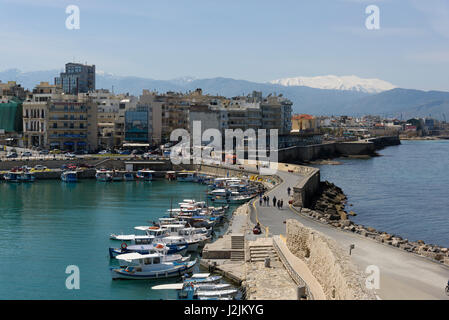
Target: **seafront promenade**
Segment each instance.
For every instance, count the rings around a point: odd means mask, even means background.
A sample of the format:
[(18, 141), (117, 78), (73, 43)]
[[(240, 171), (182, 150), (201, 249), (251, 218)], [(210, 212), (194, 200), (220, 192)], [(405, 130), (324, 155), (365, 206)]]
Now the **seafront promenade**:
[[(259, 205), (259, 198), (252, 200), (250, 204), (253, 208), (250, 212), (251, 223), (261, 222), (264, 232), (259, 237), (266, 237), (265, 230), (269, 231), (269, 236), (286, 234), (286, 220), (291, 219), (299, 221), (302, 225), (317, 231), (335, 241), (343, 251), (349, 252), (349, 246), (354, 245), (354, 249), (351, 250), (350, 261), (363, 273), (368, 266), (378, 266), (380, 273), (380, 284), (378, 289), (371, 289), (378, 299), (449, 299), (443, 290), (449, 278), (449, 268), (430, 259), (389, 246), (357, 234), (339, 229), (301, 214), (299, 209), (288, 205), (287, 187), (292, 188), (300, 183), (305, 177), (297, 172), (288, 172), (296, 167), (289, 163), (288, 167), (280, 165), (276, 174), (282, 181), (266, 193), (270, 198), (270, 206)], [(285, 200), (283, 209), (276, 208), (271, 201), (274, 197)], [(255, 172), (254, 166), (246, 165), (240, 167), (251, 172)], [(223, 165), (223, 168), (236, 169), (231, 165)], [(257, 236), (251, 235), (251, 239)], [(366, 273), (366, 278), (370, 275)]]

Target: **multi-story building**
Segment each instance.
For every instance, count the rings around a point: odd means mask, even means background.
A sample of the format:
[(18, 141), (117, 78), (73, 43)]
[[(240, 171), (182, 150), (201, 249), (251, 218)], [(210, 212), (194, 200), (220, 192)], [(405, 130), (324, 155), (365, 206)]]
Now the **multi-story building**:
[(55, 85), (51, 85), (47, 82), (42, 82), (36, 86), (23, 104), (23, 131), (24, 145), (27, 147), (43, 147), (48, 144), (47, 135), (48, 103), (54, 96), (61, 93), (61, 89)]
[(23, 101), (26, 97), (27, 91), (19, 84), (18, 84), (14, 81), (9, 81), (6, 83), (2, 83), (0, 80), (0, 95), (3, 99), (8, 98), (15, 97)]
[(73, 151), (83, 150), (92, 151), (98, 149), (97, 106), (88, 96), (61, 94), (52, 98), (47, 105), (48, 110), (47, 145), (51, 148), (57, 148), (62, 150)]
[(53, 149), (58, 149), (70, 151), (75, 151), (82, 150), (93, 151), (98, 148), (97, 115), (97, 106), (89, 96), (64, 94), (57, 85), (50, 85), (44, 82), (37, 86), (24, 103), (23, 112), (24, 138), (26, 147), (36, 146)]
[(65, 72), (60, 74), (60, 76), (55, 78), (55, 84), (61, 87), (64, 93), (71, 94), (85, 93), (95, 90), (95, 65), (85, 65), (77, 63), (67, 63), (65, 66)]

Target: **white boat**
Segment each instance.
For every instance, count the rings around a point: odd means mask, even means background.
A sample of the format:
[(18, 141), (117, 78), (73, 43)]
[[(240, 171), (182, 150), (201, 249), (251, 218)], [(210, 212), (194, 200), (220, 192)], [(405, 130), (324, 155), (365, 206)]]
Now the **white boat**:
[(153, 175), (155, 171), (151, 170), (150, 170), (144, 169), (146, 170), (139, 170), (136, 175), (136, 177), (138, 180), (147, 181), (152, 181), (153, 179)]
[(197, 173), (192, 171), (188, 171), (186, 172), (179, 172), (177, 175), (177, 181), (186, 182), (194, 182), (196, 178)]
[(77, 182), (77, 172), (75, 171), (64, 171), (61, 175), (61, 180), (64, 182)]
[(163, 262), (163, 255), (156, 253), (152, 254), (126, 253), (128, 254), (119, 255), (115, 258), (123, 260), (129, 264), (126, 268), (111, 268), (112, 279), (130, 279), (143, 280), (165, 278), (181, 276), (185, 273), (191, 271), (195, 265), (197, 261), (179, 262), (174, 261), (170, 262)]
[(153, 285), (152, 290), (178, 290), (178, 298), (181, 299), (195, 300), (226, 299), (230, 299), (234, 298), (238, 291), (237, 289), (233, 289), (229, 284), (205, 284), (183, 283), (177, 283), (173, 284), (166, 284), (154, 286)]
[(154, 236), (150, 235), (137, 235), (131, 234), (125, 235), (121, 234), (119, 235), (115, 234), (111, 234), (110, 237), (111, 240), (126, 241), (131, 241), (137, 243), (135, 244), (144, 243), (152, 243), (155, 238)]
[(4, 175), (4, 179), (8, 182), (19, 182), (21, 181), (20, 178), (21, 173), (19, 172), (9, 172), (5, 174)]
[(98, 181), (107, 182), (112, 181), (112, 171), (104, 170), (97, 170), (95, 176)]
[(213, 276), (209, 273), (196, 273), (189, 277), (183, 277), (183, 281), (186, 283), (218, 283), (222, 278), (222, 276)]

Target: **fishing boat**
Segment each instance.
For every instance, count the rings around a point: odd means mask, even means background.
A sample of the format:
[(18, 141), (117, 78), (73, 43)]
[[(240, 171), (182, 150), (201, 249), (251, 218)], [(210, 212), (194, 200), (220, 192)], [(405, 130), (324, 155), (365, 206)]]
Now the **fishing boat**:
[(216, 276), (218, 275), (213, 276), (212, 277), (210, 273), (196, 273), (191, 276), (192, 277), (187, 277), (185, 274), (183, 277), (183, 282), (186, 283), (218, 283), (222, 278), (222, 276)]
[(197, 175), (196, 172), (192, 171), (189, 171), (185, 172), (179, 172), (177, 175), (177, 181), (184, 182), (194, 182), (196, 178)]
[(202, 289), (197, 285), (193, 284), (179, 283), (174, 284), (170, 284), (160, 285), (152, 287), (153, 290), (178, 290), (178, 299), (183, 300), (226, 300), (233, 299), (237, 294), (239, 290), (230, 288), (230, 285), (225, 284), (209, 285), (215, 287), (211, 290)]
[(20, 178), (21, 173), (19, 172), (9, 172), (5, 174), (4, 175), (4, 179), (8, 182), (19, 182), (21, 181)]
[(33, 173), (29, 172), (22, 172), (22, 174), (18, 177), (20, 182), (33, 182), (35, 181), (35, 177)]
[(64, 171), (61, 175), (61, 180), (64, 182), (69, 182), (69, 183), (73, 182), (77, 182), (77, 172), (75, 171)]
[(136, 244), (151, 244), (155, 238), (153, 235), (137, 235), (131, 234), (125, 235), (121, 234), (119, 235), (115, 234), (111, 234), (110, 237), (111, 240), (126, 241), (134, 242)]
[(109, 248), (109, 256), (111, 259), (121, 254), (133, 252), (137, 252), (141, 254), (148, 254), (153, 253), (160, 252), (167, 255), (184, 255), (187, 251), (187, 244), (179, 245), (175, 244), (173, 245), (161, 243), (130, 245), (129, 247), (124, 241), (120, 247), (121, 248)]
[(187, 251), (187, 245), (180, 246), (176, 245), (172, 246), (161, 243), (154, 244), (150, 244), (132, 245), (128, 246), (126, 243), (122, 243), (121, 248), (109, 248), (109, 254), (111, 259), (121, 254), (136, 252), (141, 254), (145, 254), (160, 253), (166, 255), (166, 259), (169, 259), (169, 261), (188, 261), (190, 257), (183, 258), (183, 256)]
[(125, 174), (124, 172), (123, 179), (125, 181), (134, 181), (135, 179), (134, 174), (131, 172), (126, 172)]
[(136, 177), (138, 180), (147, 181), (152, 181), (153, 179), (153, 175), (154, 171), (153, 170), (149, 170), (145, 169), (143, 170), (139, 170), (136, 175)]
[(124, 260), (129, 265), (122, 268), (111, 268), (112, 279), (129, 279), (144, 280), (165, 278), (182, 276), (181, 275), (192, 270), (197, 261), (196, 259), (192, 261), (182, 262), (173, 261), (171, 262), (163, 262), (163, 256), (159, 253), (147, 254), (143, 255), (138, 253), (129, 253), (125, 254), (119, 255), (116, 258), (120, 260)]
[(167, 171), (165, 176), (167, 180), (171, 181), (176, 179), (176, 172), (174, 171)]
[(97, 170), (95, 176), (98, 181), (107, 182), (113, 181), (112, 180), (112, 172), (107, 170)]

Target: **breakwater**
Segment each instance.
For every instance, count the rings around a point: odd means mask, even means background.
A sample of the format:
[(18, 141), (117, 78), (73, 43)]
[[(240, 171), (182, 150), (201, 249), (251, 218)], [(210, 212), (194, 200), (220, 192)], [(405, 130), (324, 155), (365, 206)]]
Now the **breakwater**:
[(410, 241), (398, 235), (377, 230), (372, 227), (357, 224), (350, 220), (350, 216), (354, 216), (357, 214), (352, 211), (346, 212), (345, 207), (347, 202), (347, 198), (342, 189), (326, 181), (320, 183), (319, 192), (311, 202), (311, 208), (297, 208), (296, 210), (300, 213), (314, 219), (345, 231), (355, 233), (381, 243), (401, 249), (405, 251), (423, 256), (431, 259), (435, 261), (449, 266), (449, 250), (448, 248), (432, 244), (426, 244), (423, 240), (414, 241)]
[(305, 146), (299, 146), (280, 149), (278, 153), (279, 161), (289, 163), (307, 162), (319, 159), (326, 159), (344, 156), (355, 156), (366, 155), (371, 156), (376, 154), (376, 151), (388, 146), (397, 145), (401, 144), (398, 136), (388, 136), (386, 137), (377, 137), (358, 141), (344, 142), (334, 142)]

